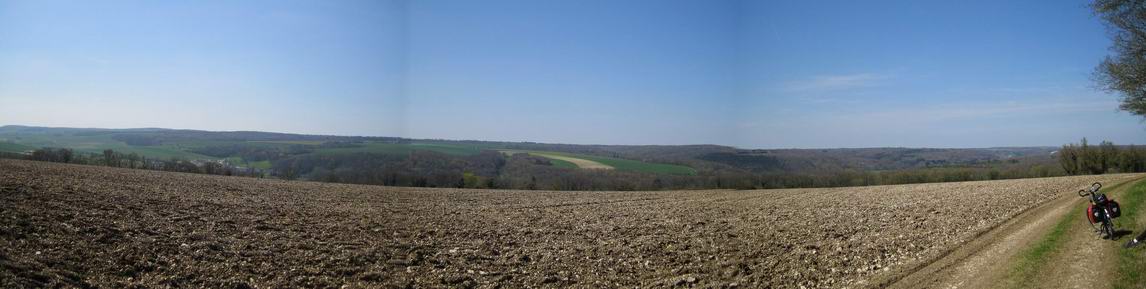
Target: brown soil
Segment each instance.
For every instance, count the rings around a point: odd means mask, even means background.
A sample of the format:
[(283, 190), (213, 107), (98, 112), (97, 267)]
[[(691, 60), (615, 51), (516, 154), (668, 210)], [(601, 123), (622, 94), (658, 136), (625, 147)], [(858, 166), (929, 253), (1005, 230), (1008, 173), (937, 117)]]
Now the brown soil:
[(1069, 210), (1071, 203), (1068, 198), (1060, 198), (1026, 212), (1006, 222), (1000, 226), (958, 248), (943, 258), (932, 263), (905, 277), (889, 288), (989, 288), (995, 286), (1003, 286), (1003, 280), (1009, 271), (1012, 264), (1008, 261), (1048, 232), (1065, 212)]
[(101, 287), (162, 286), (187, 287), (569, 287), (867, 287), (937, 258), (1025, 210), (1063, 194), (1069, 194), (1094, 181), (1115, 182), (1133, 177), (1123, 175), (849, 188), (742, 191), (573, 192), (396, 188), (210, 176), (6, 160), (0, 160), (0, 287), (97, 286)]

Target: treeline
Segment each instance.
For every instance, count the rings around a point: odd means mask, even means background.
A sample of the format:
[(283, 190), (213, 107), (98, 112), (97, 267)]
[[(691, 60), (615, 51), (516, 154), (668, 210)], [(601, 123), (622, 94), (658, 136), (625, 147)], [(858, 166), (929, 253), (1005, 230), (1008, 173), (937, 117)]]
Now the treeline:
[(722, 188), (735, 188), (736, 181), (726, 176), (681, 176), (611, 170), (591, 170), (555, 167), (549, 159), (525, 154), (516, 154), (508, 156), (496, 151), (484, 151), (476, 155), (458, 156), (431, 151), (418, 150), (406, 155), (376, 154), (362, 153), (325, 155), (312, 153), (274, 162), (271, 173), (287, 179), (299, 178), (327, 182), (374, 184), (393, 186), (472, 188), (544, 190), (648, 190)]
[(291, 145), (284, 148), (279, 146), (262, 146), (247, 144), (230, 144), (226, 145), (216, 145), (191, 148), (190, 152), (219, 158), (238, 157), (248, 161), (259, 161), (281, 159), (291, 155), (304, 154), (310, 153), (314, 151), (310, 146), (300, 145)]
[(405, 155), (360, 153), (348, 154), (302, 154), (274, 160), (271, 174), (286, 179), (304, 179), (328, 182), (371, 184), (394, 186), (549, 190), (654, 190), (677, 189), (760, 189), (857, 186), (989, 180), (1060, 176), (1066, 174), (1052, 163), (1027, 164), (1017, 160), (989, 162), (959, 167), (934, 167), (904, 170), (876, 171), (847, 170), (812, 173), (753, 173), (735, 170), (704, 171), (695, 176), (658, 174), (611, 170), (591, 170), (555, 167), (549, 159), (525, 154), (506, 155), (495, 151), (484, 151), (478, 155), (460, 156), (421, 150)]
[(135, 153), (126, 154), (112, 150), (105, 150), (100, 153), (83, 153), (65, 148), (43, 148), (32, 151), (28, 154), (4, 153), (0, 157), (7, 158), (41, 161), (114, 167), (192, 173), (234, 176), (263, 177), (265, 173), (256, 169), (235, 167), (221, 162), (200, 160), (188, 160), (175, 158), (165, 159), (148, 158)]
[(758, 176), (758, 183), (753, 188), (797, 188), (863, 186), (946, 182), (978, 181), (1029, 178), (1063, 176), (1063, 171), (1056, 167), (1045, 165), (1033, 165), (1031, 166), (997, 167), (988, 166), (984, 167), (938, 167), (898, 170), (884, 171), (865, 171), (851, 170), (817, 174), (769, 174)]
[[(133, 153), (124, 154), (110, 150), (99, 153), (80, 153), (67, 149), (42, 148), (27, 154), (3, 154), (4, 157), (56, 162), (206, 174), (270, 177), (328, 182), (397, 186), (545, 190), (622, 190), (715, 189), (755, 189), (833, 187), (990, 180), (1057, 176), (1066, 175), (1068, 171), (1052, 162), (1046, 163), (1022, 161), (1017, 159), (950, 166), (880, 171), (855, 169), (806, 172), (786, 172), (782, 171), (752, 172), (724, 167), (714, 167), (694, 175), (673, 175), (611, 170), (592, 170), (556, 167), (546, 158), (525, 154), (507, 155), (497, 151), (488, 150), (474, 155), (452, 155), (434, 151), (416, 150), (408, 154), (362, 153), (333, 154), (315, 153), (302, 146), (279, 147), (265, 146), (217, 146), (196, 151), (208, 155), (231, 156), (270, 161), (271, 167), (268, 171), (239, 167), (216, 161), (147, 158)], [(1103, 166), (1099, 157), (1111, 151), (1107, 147), (1093, 148), (1084, 143), (1075, 154), (1088, 165), (1080, 167)], [(1107, 161), (1107, 169), (1134, 162), (1125, 162), (1123, 154), (1142, 157), (1144, 152), (1138, 149), (1114, 147), (1118, 161)], [(720, 156), (732, 161), (741, 161), (741, 157)], [(1141, 172), (1143, 166), (1140, 160), (1134, 168)]]
[(1091, 146), (1084, 137), (1078, 145), (1073, 143), (1065, 145), (1058, 151), (1058, 158), (1063, 170), (1068, 174), (1073, 175), (1116, 173), (1146, 172), (1146, 149), (1132, 145), (1123, 147), (1119, 147), (1108, 141), (1102, 141), (1098, 146)]

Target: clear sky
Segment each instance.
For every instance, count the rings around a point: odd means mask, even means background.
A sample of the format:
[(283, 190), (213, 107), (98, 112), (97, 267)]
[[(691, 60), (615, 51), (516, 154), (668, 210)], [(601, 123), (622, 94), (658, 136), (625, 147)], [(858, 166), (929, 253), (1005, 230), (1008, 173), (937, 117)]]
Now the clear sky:
[(1058, 145), (1084, 138), (1146, 145), (1146, 122), (1117, 109), (1118, 97), (1095, 89), (1089, 76), (1110, 45), (1102, 25), (1083, 1), (725, 1), (714, 0), (254, 1), (0, 1), (0, 124), (113, 128), (150, 127), (547, 142), (590, 144), (722, 144), (747, 148), (908, 147), (970, 147)]

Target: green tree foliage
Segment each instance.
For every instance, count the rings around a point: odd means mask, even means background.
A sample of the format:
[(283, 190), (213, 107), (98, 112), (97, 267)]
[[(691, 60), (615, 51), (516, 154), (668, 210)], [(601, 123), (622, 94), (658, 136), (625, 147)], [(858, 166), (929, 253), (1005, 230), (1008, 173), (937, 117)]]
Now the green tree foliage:
[(42, 161), (69, 163), (73, 162), (73, 151), (69, 149), (62, 149), (45, 148), (33, 151), (28, 157), (28, 159)]
[(158, 170), (191, 173), (261, 177), (265, 173), (256, 169), (235, 167), (217, 161), (203, 160), (186, 160), (174, 158), (165, 161), (145, 158), (134, 153), (124, 154), (111, 150), (105, 150), (98, 154), (94, 153), (78, 153), (66, 148), (42, 148), (33, 151), (27, 155), (10, 153), (0, 154), (1, 158), (10, 158), (65, 163), (106, 166), (139, 169)]
[(1109, 56), (1096, 68), (1095, 79), (1101, 86), (1109, 91), (1120, 93), (1123, 97), (1120, 108), (1133, 114), (1146, 117), (1146, 3), (1140, 0), (1096, 0), (1091, 7), (1104, 20), (1111, 35), (1113, 44), (1111, 48), (1113, 55)]
[(117, 155), (113, 150), (108, 149), (103, 151), (105, 165), (108, 166), (112, 167), (116, 167), (118, 166)]
[(1066, 144), (1057, 153), (1061, 165), (1066, 174), (1071, 175), (1075, 175), (1080, 174), (1082, 170), (1081, 161), (1080, 149), (1074, 144)]
[[(719, 161), (696, 175), (680, 175), (611, 170), (592, 170), (556, 167), (547, 158), (526, 154), (505, 155), (490, 149), (474, 155), (453, 155), (432, 151), (415, 150), (407, 154), (356, 153), (344, 154), (297, 154), (284, 150), (235, 150), (251, 156), (262, 155), (270, 157), (271, 168), (265, 172), (272, 176), (284, 179), (302, 179), (316, 181), (396, 186), (552, 190), (651, 190), (674, 189), (745, 189), (856, 186), (1005, 179), (1097, 173), (1101, 171), (1141, 171), (1146, 165), (1143, 151), (1117, 147), (1107, 141), (1094, 148), (1084, 141), (1083, 145), (1068, 144), (1061, 152), (1059, 165), (1049, 158), (1044, 161), (1011, 158), (1003, 160), (995, 159), (972, 162), (939, 162), (935, 159), (894, 154), (889, 151), (875, 151), (885, 161), (918, 163), (920, 167), (905, 169), (834, 168), (794, 171), (781, 167), (805, 165), (749, 154), (711, 154), (707, 157)], [(37, 160), (194, 173), (247, 176), (262, 176), (264, 171), (230, 166), (224, 162), (208, 160), (150, 159), (109, 150), (99, 154), (80, 154), (66, 150), (45, 148), (26, 155), (20, 154), (0, 155)], [(725, 165), (756, 161), (761, 159), (765, 165), (756, 171), (740, 170)], [(661, 147), (650, 150), (664, 151)]]
[(1124, 173), (1135, 172), (1146, 172), (1146, 148), (1141, 148), (1133, 145), (1120, 148), (1111, 142), (1103, 140), (1097, 148), (1089, 146), (1085, 137), (1079, 145), (1073, 144), (1064, 145), (1057, 153), (1060, 164), (1065, 172), (1070, 175), (1093, 174), (1100, 174), (1112, 172), (1120, 172)]
[(1108, 171), (1115, 166), (1115, 163), (1118, 159), (1119, 154), (1118, 150), (1112, 142), (1108, 141), (1102, 141), (1097, 149), (1098, 159), (1098, 165), (1099, 171), (1104, 172)]
[(1118, 154), (1118, 158), (1116, 162), (1119, 170), (1123, 172), (1142, 172), (1146, 171), (1146, 150), (1132, 145), (1123, 150)]
[(464, 172), (463, 175), (463, 183), (465, 188), (480, 188), (486, 184), (481, 177), (474, 174), (470, 172)]

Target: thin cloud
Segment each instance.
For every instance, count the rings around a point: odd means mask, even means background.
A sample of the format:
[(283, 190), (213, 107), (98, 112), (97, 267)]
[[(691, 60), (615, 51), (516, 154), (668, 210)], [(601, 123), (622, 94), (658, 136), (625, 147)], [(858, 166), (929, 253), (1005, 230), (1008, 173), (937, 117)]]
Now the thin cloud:
[(808, 80), (799, 81), (792, 83), (788, 86), (789, 90), (794, 91), (825, 91), (851, 89), (878, 86), (893, 78), (891, 75), (872, 73), (856, 73), (858, 74), (835, 75), (828, 75), (818, 76)]
[[(798, 114), (771, 114), (760, 118), (739, 120), (738, 124), (745, 133), (738, 141), (748, 147), (799, 147), (808, 148), (902, 146), (909, 147), (968, 147), (1058, 145), (1065, 139), (1073, 140), (1078, 137), (1105, 133), (1112, 130), (1123, 130), (1133, 125), (1123, 124), (1108, 128), (1096, 128), (1077, 119), (1101, 119), (1113, 114), (1118, 114), (1116, 101), (1083, 98), (1065, 99), (1050, 98), (997, 102), (951, 102), (933, 105), (914, 105), (883, 108), (876, 106), (845, 107), (832, 111)], [(1117, 135), (1104, 137), (1119, 143), (1141, 143), (1140, 138), (1131, 134), (1124, 136)]]
[(1021, 115), (1065, 115), (1069, 114), (1107, 111), (1115, 112), (1118, 103), (1113, 101), (1059, 100), (1061, 101), (1028, 101), (1020, 102), (1012, 101), (1004, 103), (956, 103), (939, 106), (902, 108), (856, 114), (846, 114), (838, 116), (842, 121), (868, 121), (889, 124), (908, 119), (915, 123), (970, 120)]

